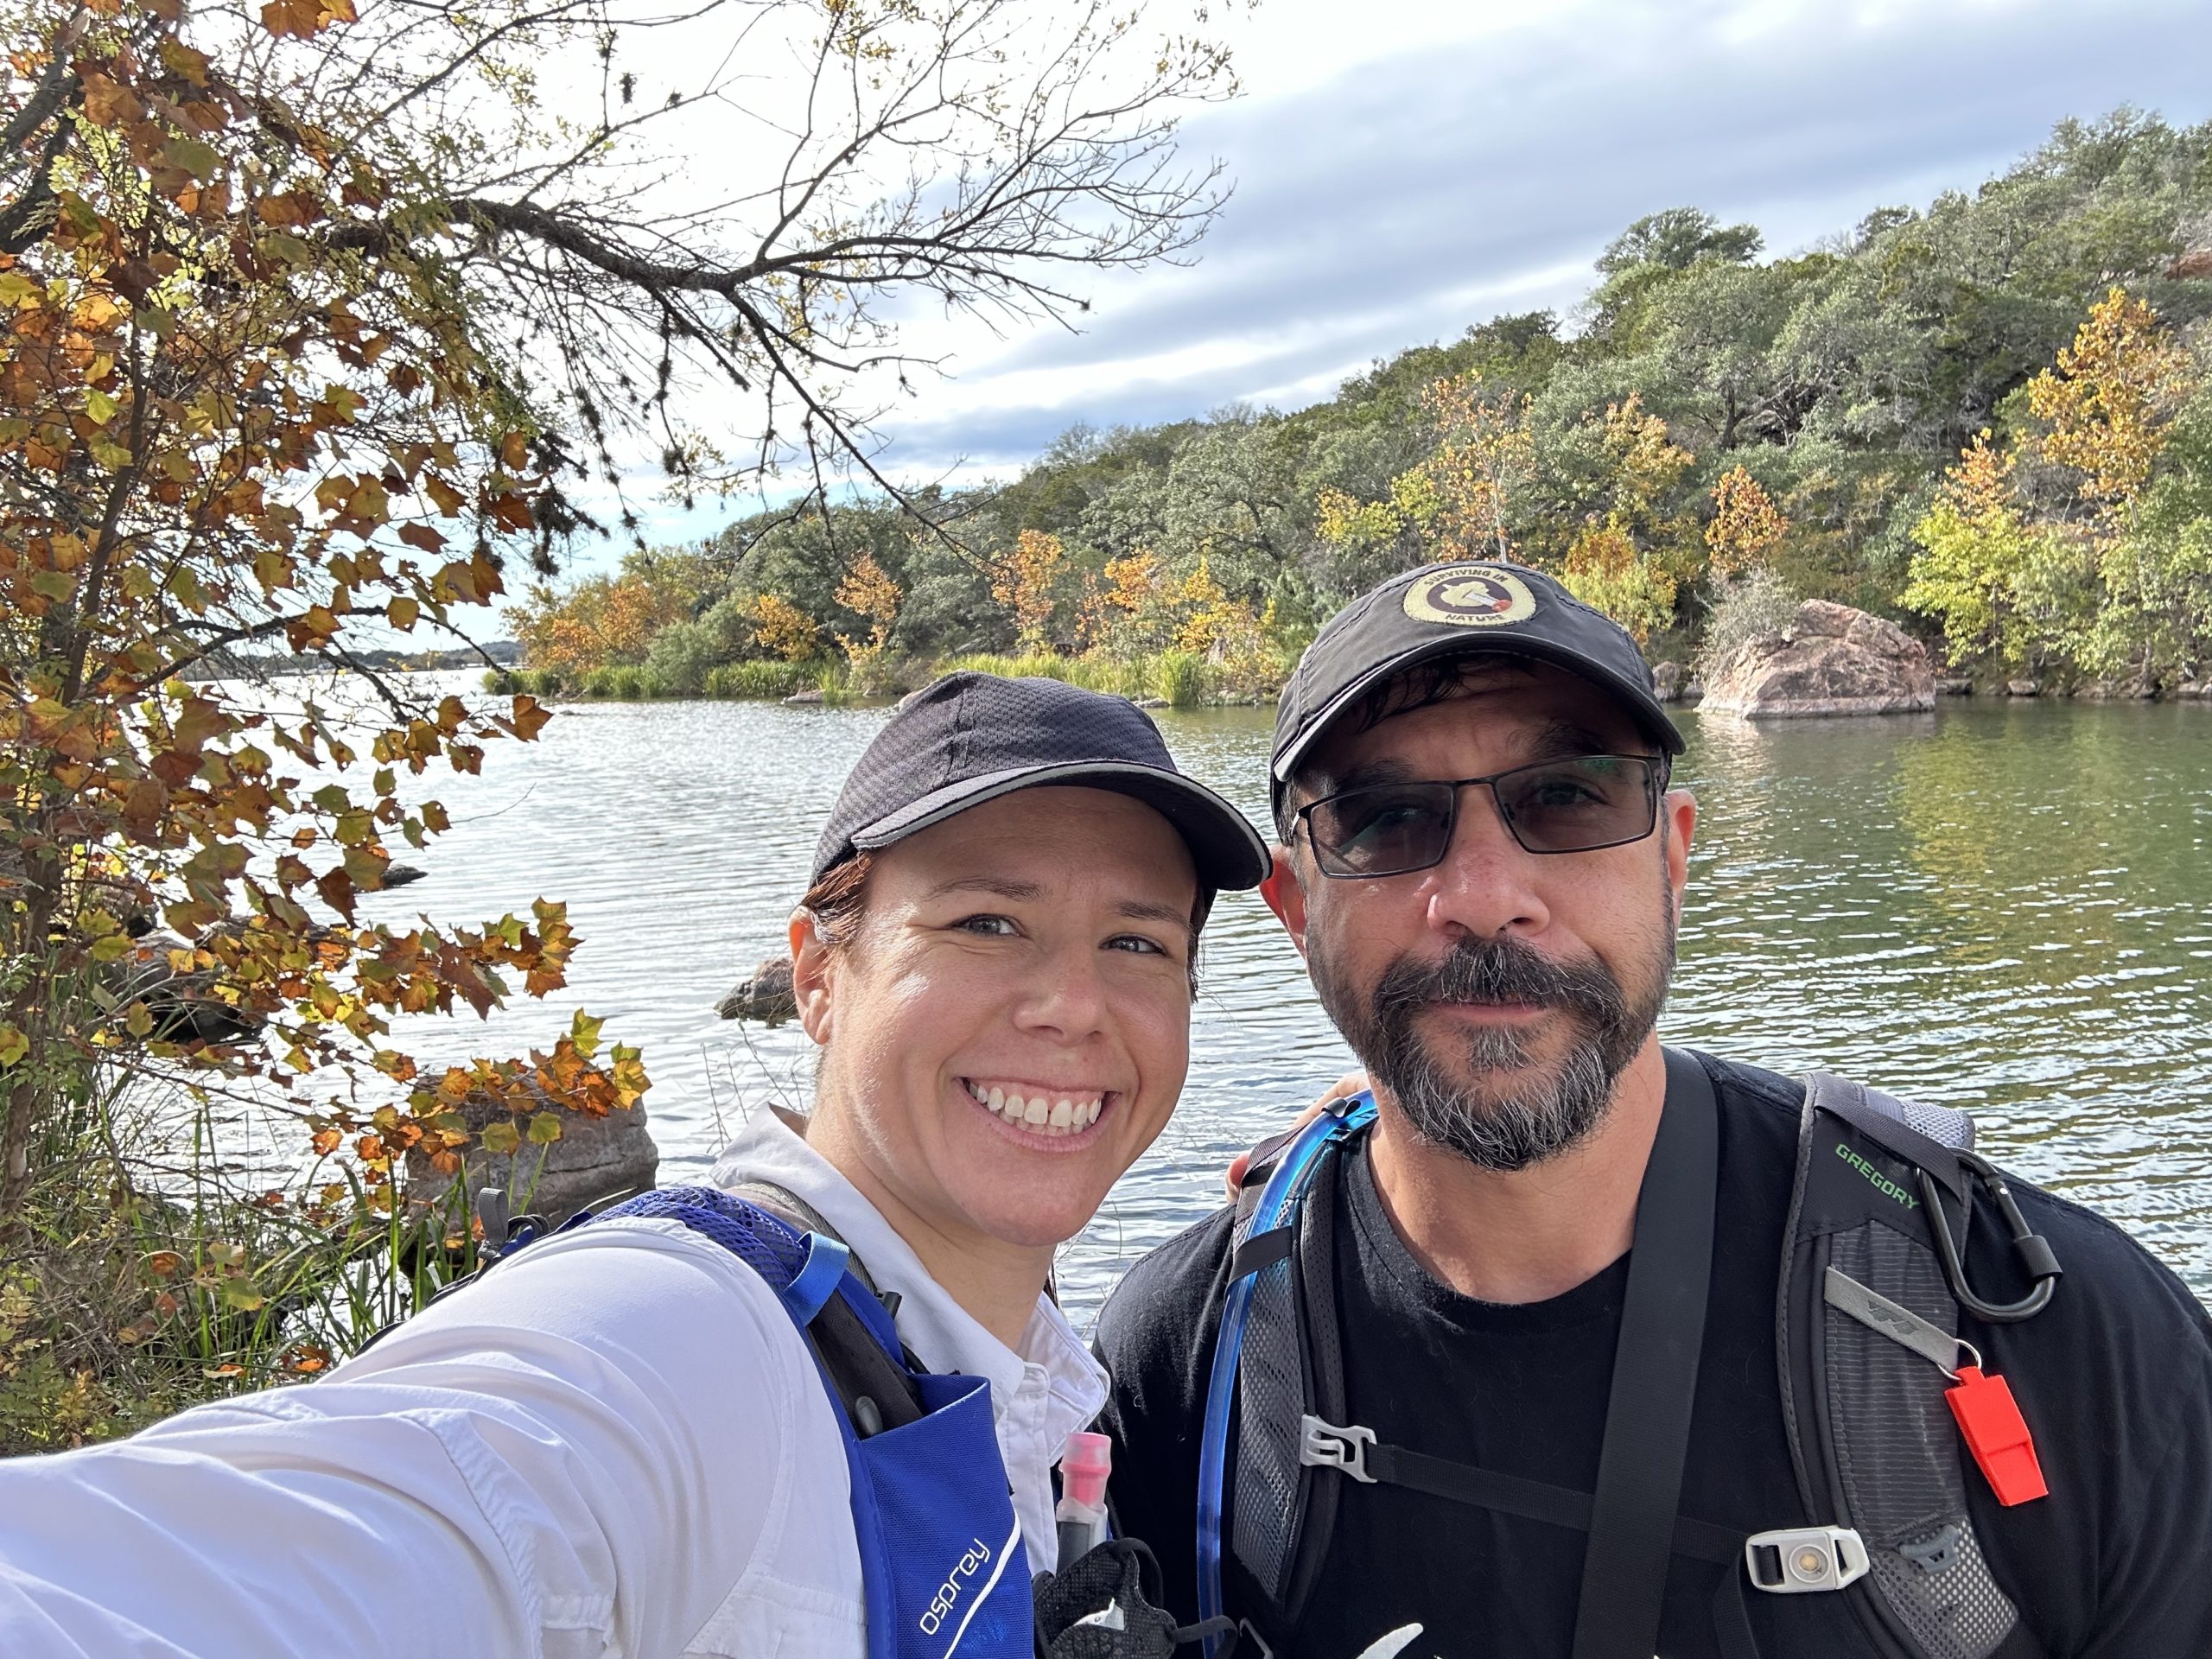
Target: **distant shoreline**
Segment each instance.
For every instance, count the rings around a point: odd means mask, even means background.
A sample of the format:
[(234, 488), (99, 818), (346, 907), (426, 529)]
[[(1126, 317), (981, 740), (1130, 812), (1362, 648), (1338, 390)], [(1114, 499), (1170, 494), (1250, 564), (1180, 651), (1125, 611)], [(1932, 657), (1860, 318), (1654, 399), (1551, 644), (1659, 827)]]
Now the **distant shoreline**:
[[(425, 672), (482, 668), (487, 661), (503, 669), (513, 668), (520, 661), (522, 648), (514, 639), (499, 639), (477, 646), (417, 652), (385, 649), (350, 652), (351, 664), (379, 672)], [(202, 658), (183, 671), (181, 678), (192, 682), (330, 672), (334, 667), (349, 666), (327, 655), (239, 654), (217, 652)]]

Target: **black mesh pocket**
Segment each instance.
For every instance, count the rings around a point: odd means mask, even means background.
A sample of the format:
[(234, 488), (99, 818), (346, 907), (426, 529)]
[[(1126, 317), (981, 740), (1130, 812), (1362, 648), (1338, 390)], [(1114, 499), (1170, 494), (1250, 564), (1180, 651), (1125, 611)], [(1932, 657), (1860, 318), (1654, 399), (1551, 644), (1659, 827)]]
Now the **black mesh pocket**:
[(1291, 1262), (1286, 1257), (1256, 1274), (1240, 1360), (1233, 1539), (1235, 1552), (1273, 1603), (1283, 1603), (1292, 1566), (1291, 1549), (1306, 1472), (1299, 1459), (1299, 1430), (1306, 1406), (1303, 1366), (1298, 1338), (1299, 1311)]
[[(1823, 1308), (1828, 1412), (1843, 1498), (1869, 1552), (1870, 1574), (1884, 1602), (1927, 1659), (1986, 1659), (2017, 1623), (2017, 1609), (1992, 1577), (1967, 1516), (1957, 1431), (1944, 1402), (1945, 1377), (1927, 1359), (1830, 1306)], [(1948, 1332), (1955, 1327), (1955, 1308), (1933, 1252), (1885, 1224), (1868, 1223), (1831, 1237), (1831, 1263), (1856, 1281)]]

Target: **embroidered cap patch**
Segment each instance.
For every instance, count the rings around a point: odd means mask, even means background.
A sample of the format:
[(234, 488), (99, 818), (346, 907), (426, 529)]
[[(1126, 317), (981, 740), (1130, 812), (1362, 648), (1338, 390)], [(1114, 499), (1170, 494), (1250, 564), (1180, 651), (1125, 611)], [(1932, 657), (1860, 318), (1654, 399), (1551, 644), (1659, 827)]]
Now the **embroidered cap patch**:
[(1495, 626), (1522, 621), (1534, 613), (1536, 600), (1527, 585), (1509, 570), (1492, 565), (1469, 564), (1451, 567), (1426, 576), (1408, 588), (1402, 602), (1406, 613), (1414, 620), (1464, 626)]

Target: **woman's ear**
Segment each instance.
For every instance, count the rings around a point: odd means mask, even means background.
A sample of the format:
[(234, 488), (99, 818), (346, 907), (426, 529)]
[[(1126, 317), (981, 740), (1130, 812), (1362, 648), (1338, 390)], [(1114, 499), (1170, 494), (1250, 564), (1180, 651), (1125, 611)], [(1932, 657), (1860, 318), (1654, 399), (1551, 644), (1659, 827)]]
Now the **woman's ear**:
[(817, 1045), (826, 1045), (831, 1033), (836, 954), (827, 942), (815, 913), (803, 906), (791, 912), (787, 936), (792, 960), (792, 988), (801, 1027)]

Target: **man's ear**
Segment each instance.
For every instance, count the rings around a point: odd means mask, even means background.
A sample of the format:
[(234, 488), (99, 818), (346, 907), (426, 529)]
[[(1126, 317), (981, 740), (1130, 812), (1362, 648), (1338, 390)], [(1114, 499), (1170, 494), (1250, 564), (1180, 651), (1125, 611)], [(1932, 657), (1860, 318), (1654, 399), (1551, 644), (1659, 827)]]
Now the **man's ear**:
[(1285, 927), (1302, 957), (1306, 950), (1306, 909), (1305, 892), (1293, 867), (1290, 849), (1278, 845), (1273, 850), (1273, 868), (1258, 889), (1264, 901)]
[(817, 1045), (826, 1045), (830, 1037), (837, 957), (823, 936), (817, 918), (804, 906), (791, 912), (787, 935), (792, 962), (792, 988), (801, 1027)]
[(1697, 804), (1694, 796), (1688, 789), (1669, 789), (1660, 804), (1667, 831), (1665, 851), (1667, 880), (1674, 893), (1678, 914), (1686, 887), (1688, 858), (1698, 817)]

